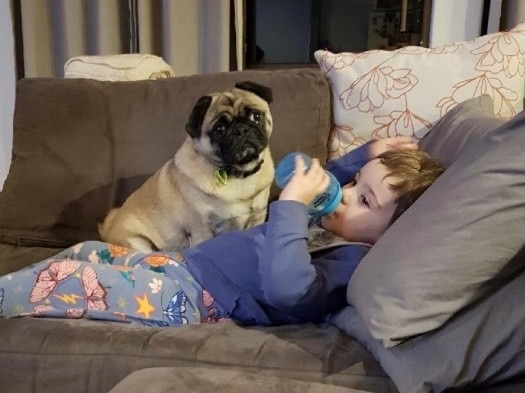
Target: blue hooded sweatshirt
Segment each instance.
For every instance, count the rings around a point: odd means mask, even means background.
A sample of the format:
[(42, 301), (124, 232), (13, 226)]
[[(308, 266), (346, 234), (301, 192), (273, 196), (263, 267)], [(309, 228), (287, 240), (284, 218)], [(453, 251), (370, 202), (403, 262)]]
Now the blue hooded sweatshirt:
[[(273, 325), (294, 323), (321, 322), (326, 315), (346, 306), (346, 286), (355, 269), (369, 249), (365, 244), (348, 242), (314, 251), (308, 249), (309, 218), (307, 206), (297, 201), (273, 201), (269, 206), (269, 216), (267, 222), (246, 230), (228, 232), (181, 251), (190, 272), (205, 289), (213, 296), (225, 315), (241, 323), (249, 325)], [(330, 161), (326, 167), (343, 185), (353, 180), (355, 173), (367, 162), (368, 144), (353, 150), (337, 160)]]

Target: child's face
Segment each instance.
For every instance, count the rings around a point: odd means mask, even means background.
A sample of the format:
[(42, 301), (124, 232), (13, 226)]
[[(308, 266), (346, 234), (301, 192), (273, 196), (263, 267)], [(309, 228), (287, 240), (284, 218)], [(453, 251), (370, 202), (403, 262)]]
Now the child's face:
[(323, 227), (348, 241), (361, 242), (372, 244), (386, 231), (397, 205), (396, 201), (397, 195), (389, 186), (397, 180), (392, 177), (385, 177), (388, 173), (386, 167), (377, 159), (368, 162), (357, 174), (354, 182), (343, 187), (343, 194), (341, 203), (337, 208), (335, 212), (327, 216), (322, 217), (321, 222)]

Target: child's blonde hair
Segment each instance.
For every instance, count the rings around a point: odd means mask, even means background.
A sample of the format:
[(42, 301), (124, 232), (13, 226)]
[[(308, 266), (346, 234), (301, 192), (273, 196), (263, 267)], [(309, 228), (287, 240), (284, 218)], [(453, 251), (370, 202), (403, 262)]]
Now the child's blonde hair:
[(390, 225), (415, 202), (424, 191), (444, 172), (445, 168), (436, 160), (423, 151), (419, 150), (390, 150), (383, 153), (376, 158), (387, 168), (388, 173), (387, 177), (393, 177), (397, 180), (391, 185), (391, 189), (397, 193), (397, 206), (390, 221)]

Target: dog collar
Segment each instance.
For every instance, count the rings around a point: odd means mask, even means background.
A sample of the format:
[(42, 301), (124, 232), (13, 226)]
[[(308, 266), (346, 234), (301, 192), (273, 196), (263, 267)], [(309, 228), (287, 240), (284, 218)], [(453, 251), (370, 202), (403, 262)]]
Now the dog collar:
[(265, 160), (261, 160), (252, 170), (246, 171), (240, 170), (236, 168), (231, 166), (227, 166), (216, 168), (214, 172), (214, 177), (216, 182), (219, 186), (223, 187), (227, 185), (228, 177), (231, 176), (238, 178), (245, 178), (249, 176), (258, 172)]
[(216, 184), (222, 187), (226, 186), (227, 185), (228, 175), (227, 171), (223, 168), (216, 168), (214, 172), (214, 176)]

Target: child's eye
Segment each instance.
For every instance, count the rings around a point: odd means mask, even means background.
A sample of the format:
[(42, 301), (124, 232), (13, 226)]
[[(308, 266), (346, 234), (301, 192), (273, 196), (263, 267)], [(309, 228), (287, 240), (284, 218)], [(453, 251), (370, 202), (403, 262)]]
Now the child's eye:
[(362, 203), (366, 206), (369, 207), (369, 202), (366, 196), (365, 195), (361, 195), (360, 197), (361, 203)]
[(356, 181), (355, 179), (353, 180), (349, 183), (351, 186), (355, 186), (357, 182)]

